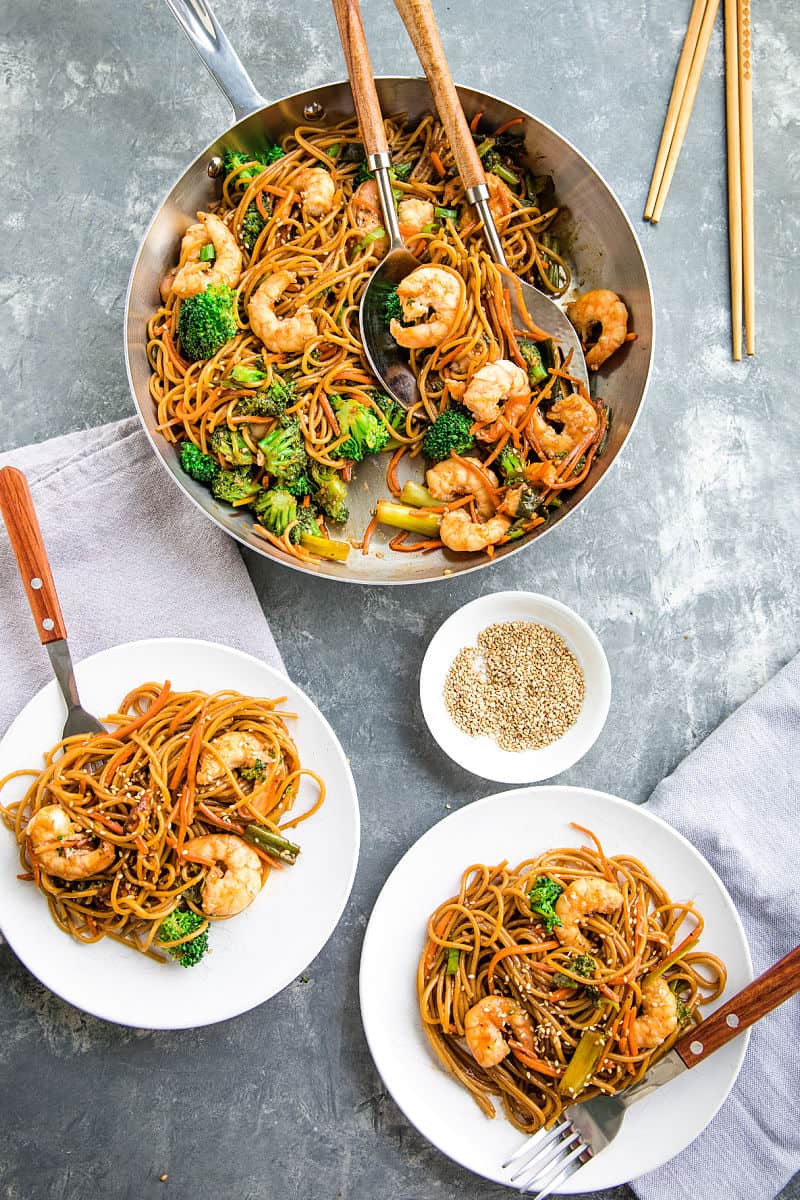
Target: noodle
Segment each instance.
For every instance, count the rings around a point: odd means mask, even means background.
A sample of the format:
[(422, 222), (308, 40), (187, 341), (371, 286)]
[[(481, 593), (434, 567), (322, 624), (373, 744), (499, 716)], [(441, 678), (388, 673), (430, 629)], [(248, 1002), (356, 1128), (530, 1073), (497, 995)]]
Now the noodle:
[[(280, 833), (314, 814), (325, 798), (324, 782), (314, 773), (303, 769), (284, 719), (293, 715), (279, 710), (282, 699), (251, 698), (235, 692), (173, 692), (168, 684), (144, 683), (122, 699), (119, 712), (105, 719), (118, 730), (62, 739), (47, 753), (42, 771), (15, 772), (0, 780), (0, 790), (22, 773), (35, 777), (23, 798), (0, 809), (0, 815), (19, 843), (23, 878), (33, 880), (45, 895), (55, 924), (81, 942), (92, 943), (106, 936), (160, 959), (153, 946), (161, 921), (184, 905), (203, 918), (203, 887), (215, 867), (193, 856), (190, 839), (212, 834), (234, 835), (239, 845), (255, 824), (277, 849), (265, 853), (263, 840), (251, 847), (261, 860), (261, 887), (281, 857), (280, 848), (287, 843)], [(35, 850), (26, 829), (33, 817), (45, 807), (58, 805), (72, 822), (75, 831)], [(247, 774), (227, 765), (222, 747), (236, 736), (248, 736), (263, 754)], [(303, 774), (312, 776), (320, 791), (311, 809), (287, 821)], [(57, 866), (85, 854), (87, 872), (77, 866), (72, 879), (58, 876)], [(113, 848), (113, 863), (91, 872), (91, 858), (105, 847)]]
[[(624, 855), (607, 858), (593, 834), (594, 847), (552, 849), (515, 867), (472, 865), (463, 874), (459, 893), (439, 906), (428, 921), (426, 946), (419, 963), (417, 985), (420, 1013), (428, 1039), (441, 1064), (469, 1091), (487, 1117), (496, 1116), (492, 1096), (499, 1096), (508, 1119), (527, 1135), (556, 1122), (565, 1105), (601, 1093), (612, 1094), (640, 1080), (653, 1061), (671, 1048), (685, 1024), (698, 1020), (698, 1006), (717, 998), (724, 989), (728, 972), (716, 956), (693, 949), (703, 930), (703, 919), (691, 903), (674, 903), (640, 860)], [(612, 883), (622, 892), (622, 905), (610, 914), (587, 913), (580, 926), (589, 943), (590, 975), (574, 949), (546, 930), (544, 919), (532, 911), (529, 893), (544, 876), (564, 889), (579, 877)], [(533, 1039), (529, 1049), (510, 1039), (510, 1052), (496, 1065), (483, 1069), (464, 1042), (466, 1014), (485, 996), (512, 997), (529, 1021)], [(642, 1003), (643, 982), (658, 975), (679, 998), (678, 1011), (683, 1019), (656, 1048), (639, 1048), (632, 1037), (633, 1021)], [(597, 1057), (574, 1093), (563, 1094), (559, 1086), (582, 1038), (596, 1039)], [(688, 917), (695, 923), (691, 933), (675, 946), (677, 934)]]
[[(350, 462), (337, 455), (346, 438), (339, 427), (333, 402), (354, 401), (372, 410), (391, 434), (390, 446), (419, 453), (424, 432), (440, 413), (461, 399), (466, 385), (483, 365), (503, 357), (525, 366), (504, 291), (502, 273), (486, 253), (482, 231), (467, 202), (443, 129), (430, 114), (409, 125), (401, 116), (385, 120), (389, 148), (396, 168), (395, 197), (430, 201), (440, 215), (409, 242), (420, 260), (454, 272), (464, 281), (463, 294), (448, 337), (433, 350), (411, 350), (410, 363), (417, 378), (420, 398), (401, 420), (388, 421), (377, 381), (370, 373), (360, 339), (358, 320), (360, 298), (386, 244), (381, 227), (365, 233), (359, 185), (364, 187), (363, 149), (354, 119), (327, 128), (302, 124), (281, 140), (282, 155), (261, 170), (258, 163), (242, 163), (225, 176), (220, 203), (212, 208), (238, 240), (245, 263), (236, 288), (237, 334), (208, 361), (187, 362), (176, 350), (180, 303), (173, 290), (149, 320), (147, 352), (152, 369), (150, 388), (162, 436), (174, 443), (191, 442), (226, 468), (237, 464), (211, 443), (215, 431), (227, 429), (243, 436), (256, 485), (270, 486), (257, 442), (276, 425), (278, 417), (254, 418), (245, 411), (256, 387), (267, 391), (275, 382), (292, 384), (291, 400), (283, 417), (297, 418), (308, 457), (320, 467), (349, 478)], [(551, 180), (536, 180), (525, 167), (522, 137), (513, 130), (487, 139), (514, 167), (515, 189), (493, 177), (505, 191), (498, 227), (510, 270), (554, 296), (562, 295), (570, 285), (570, 273), (549, 232), (560, 211), (550, 200)], [(543, 491), (538, 513), (518, 522), (513, 538), (542, 523), (561, 491), (578, 486), (586, 476), (603, 438), (606, 410), (593, 400), (599, 419), (595, 433), (567, 463), (561, 455), (546, 457), (529, 420), (540, 404), (543, 418), (561, 394), (567, 396), (559, 349), (551, 342), (540, 342), (548, 373), (532, 384), (531, 405), (519, 427), (502, 429), (500, 436), (488, 434), (477, 444), (489, 452), (511, 438), (523, 464), (554, 461), (556, 483)], [(277, 302), (275, 311), (280, 319), (307, 305), (318, 331), (301, 352), (269, 352), (249, 326), (248, 303), (265, 278), (289, 270), (297, 278)], [(332, 207), (320, 216), (308, 217), (293, 182), (301, 169), (322, 166), (331, 172), (337, 190)], [(255, 210), (264, 224), (253, 240), (242, 233)], [(259, 372), (259, 383), (239, 383), (232, 373), (238, 368)], [(281, 548), (301, 557), (309, 557), (290, 539), (280, 539)], [(281, 530), (265, 531), (261, 523), (253, 529), (274, 543)], [(519, 336), (543, 339), (542, 330), (527, 330)]]

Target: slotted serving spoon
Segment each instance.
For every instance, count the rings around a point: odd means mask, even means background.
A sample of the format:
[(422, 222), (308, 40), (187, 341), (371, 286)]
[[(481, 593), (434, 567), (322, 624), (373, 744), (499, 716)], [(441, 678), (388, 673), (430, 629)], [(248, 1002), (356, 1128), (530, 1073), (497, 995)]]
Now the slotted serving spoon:
[(535, 325), (559, 343), (563, 353), (572, 352), (568, 371), (589, 390), (588, 373), (582, 347), (576, 331), (560, 307), (548, 296), (513, 274), (507, 264), (501, 242), (489, 204), (489, 191), (484, 170), (458, 96), (443, 49), (430, 0), (395, 0), (395, 5), (405, 25), (424, 70), (441, 120), (451, 146), (468, 201), (472, 204), (481, 220), (491, 256), (502, 269), (505, 288), (516, 330), (524, 330), (525, 322), (520, 312), (520, 299)]
[(388, 251), (374, 271), (362, 296), (359, 315), (361, 339), (370, 367), (389, 393), (404, 407), (409, 407), (419, 399), (416, 379), (408, 363), (407, 354), (389, 333), (384, 316), (387, 296), (406, 275), (423, 264), (406, 248), (400, 233), (390, 173), (391, 159), (361, 16), (359, 0), (332, 0), (369, 170), (374, 174), (379, 193), (385, 231), (389, 239)]
[(81, 706), (66, 634), (66, 628), (52, 573), (27, 479), (23, 473), (14, 467), (5, 467), (0, 470), (0, 507), (41, 643), (47, 649), (53, 671), (67, 707), (67, 715), (63, 730), (63, 738), (75, 735), (105, 732), (104, 726)]

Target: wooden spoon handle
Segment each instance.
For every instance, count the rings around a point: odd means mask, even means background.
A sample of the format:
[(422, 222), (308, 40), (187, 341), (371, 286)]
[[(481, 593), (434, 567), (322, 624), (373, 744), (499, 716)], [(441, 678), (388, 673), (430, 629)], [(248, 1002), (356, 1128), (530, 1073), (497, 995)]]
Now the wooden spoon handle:
[(51, 570), (28, 483), (23, 473), (14, 467), (0, 468), (0, 507), (42, 645), (66, 637), (66, 629)]
[(370, 155), (388, 152), (388, 144), (361, 16), (359, 0), (332, 0), (350, 81), (357, 116), (366, 153)]
[(465, 188), (471, 188), (486, 184), (485, 174), (455, 87), (443, 49), (430, 0), (395, 0), (395, 4), (411, 38), (429, 83), (439, 115), (448, 137)]
[(692, 1067), (729, 1042), (745, 1029), (800, 991), (800, 945), (775, 964), (697, 1026), (693, 1027), (676, 1042), (674, 1048), (687, 1067)]

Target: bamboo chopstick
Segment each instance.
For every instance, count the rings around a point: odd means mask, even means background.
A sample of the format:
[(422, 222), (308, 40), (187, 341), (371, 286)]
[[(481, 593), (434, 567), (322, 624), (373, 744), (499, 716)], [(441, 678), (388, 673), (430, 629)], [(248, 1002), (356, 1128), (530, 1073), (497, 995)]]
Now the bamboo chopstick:
[(694, 0), (687, 30), (677, 66), (671, 95), (656, 159), (644, 212), (644, 220), (651, 220), (658, 191), (672, 139), (692, 60), (696, 47), (707, 0)]
[(740, 101), (738, 57), (738, 12), (739, 0), (725, 0), (724, 7), (727, 160), (728, 178), (728, 208), (731, 308), (732, 352), (734, 361), (742, 360), (743, 276), (742, 204), (741, 151), (739, 108)]
[(660, 220), (683, 143), (696, 96), (719, 5), (719, 0), (707, 0), (684, 92), (679, 109), (672, 140), (650, 219), (653, 225)]
[(748, 355), (755, 354), (755, 259), (754, 236), (754, 181), (753, 158), (752, 91), (752, 57), (750, 0), (739, 0), (737, 30), (740, 146), (741, 144), (741, 206), (744, 304), (745, 348)]

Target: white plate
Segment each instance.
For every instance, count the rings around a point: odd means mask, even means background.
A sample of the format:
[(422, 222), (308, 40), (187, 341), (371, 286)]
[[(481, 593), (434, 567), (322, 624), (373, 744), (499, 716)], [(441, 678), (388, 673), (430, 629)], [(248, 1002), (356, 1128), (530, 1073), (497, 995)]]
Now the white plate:
[[(691, 844), (663, 821), (626, 801), (587, 789), (552, 785), (506, 792), (477, 801), (433, 826), (400, 860), (378, 897), (365, 935), (360, 970), (361, 1012), (368, 1043), (379, 1072), (397, 1104), (419, 1131), (452, 1160), (486, 1178), (512, 1187), (501, 1166), (524, 1138), (501, 1114), (488, 1121), (466, 1090), (438, 1064), (421, 1027), (416, 992), (417, 967), (429, 916), (443, 900), (456, 892), (463, 869), (474, 862), (518, 861), (556, 846), (584, 844), (586, 839), (568, 824), (574, 820), (595, 831), (610, 855), (623, 852), (641, 858), (674, 899), (693, 899), (706, 922), (701, 945), (726, 961), (730, 977), (721, 1003), (752, 980), (752, 965), (743, 927), (722, 882)], [(726, 1098), (742, 1065), (750, 1030), (630, 1110), (615, 1142), (557, 1190), (570, 1194), (597, 1191), (637, 1178), (675, 1155), (703, 1130)]]
[[(125, 1025), (155, 1029), (175, 1029), (201, 1026), (239, 1015), (275, 995), (309, 965), (333, 933), (349, 896), (358, 859), (359, 819), (357, 796), (350, 768), (335, 734), (321, 713), (286, 676), (254, 657), (218, 644), (186, 639), (157, 639), (119, 645), (80, 662), (75, 671), (83, 705), (100, 717), (115, 710), (125, 693), (144, 681), (169, 679), (176, 690), (237, 690), (246, 695), (287, 698), (284, 710), (298, 715), (287, 723), (305, 767), (315, 770), (327, 783), (327, 799), (318, 813), (296, 829), (302, 852), (295, 867), (273, 873), (262, 893), (243, 914), (212, 927), (209, 954), (194, 968), (158, 963), (109, 939), (83, 946), (56, 927), (42, 895), (31, 883), (18, 880), (18, 850), (13, 836), (0, 824), (0, 921), (4, 935), (23, 963), (52, 991), (88, 1013)], [(43, 752), (60, 738), (64, 719), (63, 703), (53, 681), (32, 699), (12, 724), (0, 746), (0, 776), (19, 768), (40, 766)], [(316, 785), (304, 777), (295, 809), (300, 812), (316, 797)], [(29, 779), (10, 783), (1, 796), (6, 803), (24, 793)]]
[[(611, 691), (610, 671), (601, 643), (585, 621), (574, 611), (558, 601), (542, 595), (523, 591), (509, 591), (487, 595), (465, 605), (444, 622), (430, 642), (420, 671), (420, 695), (422, 711), (431, 733), (443, 751), (463, 768), (481, 777), (506, 783), (527, 783), (550, 778), (566, 770), (587, 753), (601, 732), (609, 710)], [(509, 621), (527, 621), (547, 626), (561, 636), (575, 656), (585, 676), (585, 698), (577, 720), (560, 739), (543, 748), (517, 752), (502, 750), (494, 740), (486, 736), (472, 737), (454, 724), (445, 706), (443, 693), (446, 676), (455, 657), (462, 648), (475, 645), (480, 632), (489, 625)]]

